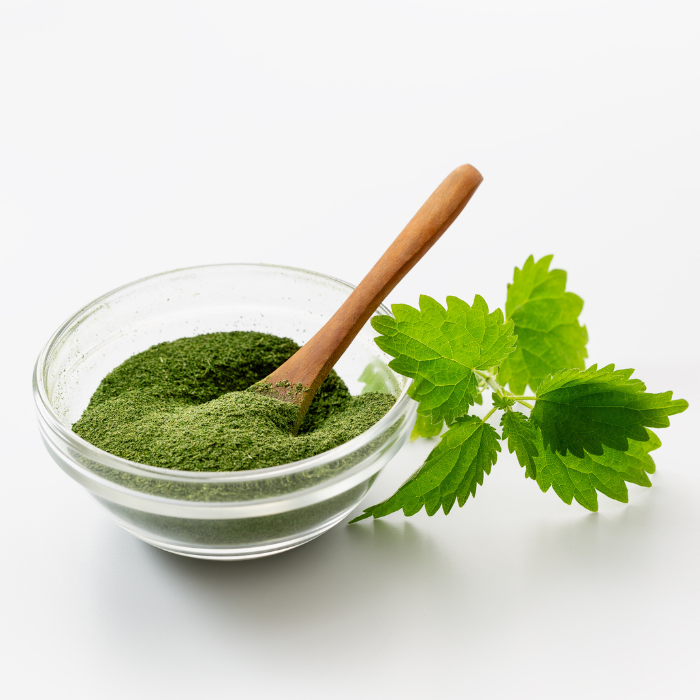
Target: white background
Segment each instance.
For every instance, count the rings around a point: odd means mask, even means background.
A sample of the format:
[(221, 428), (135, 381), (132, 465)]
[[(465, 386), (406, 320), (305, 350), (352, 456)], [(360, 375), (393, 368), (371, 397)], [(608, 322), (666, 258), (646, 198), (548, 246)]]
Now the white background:
[[(518, 698), (700, 697), (700, 467), (697, 456), (698, 254), (700, 171), (697, 12), (691, 0), (545, 0), (485, 2), (358, 0), (351, 2), (0, 2), (0, 206), (3, 378), (0, 399), (3, 451), (0, 503), (3, 553), (0, 688), (13, 698), (433, 697)], [(540, 492), (506, 453), (474, 500), (446, 517), (393, 515), (382, 522), (339, 527), (303, 548), (268, 559), (233, 564), (187, 560), (156, 550), (121, 531), (46, 455), (35, 427), (29, 377), (40, 347), (65, 317), (107, 290), (147, 274), (189, 265), (229, 261), (270, 262), (309, 268), (357, 283), (440, 180), (463, 161), (479, 167), (486, 180), (461, 218), (389, 299), (415, 305), (419, 293), (466, 298), (480, 292), (493, 307), (503, 304), (514, 266), (548, 253), (569, 273), (569, 288), (584, 297), (590, 361), (634, 368), (652, 392), (673, 389), (692, 404), (662, 435), (652, 490), (631, 486), (629, 506), (601, 498), (601, 511), (594, 515)], [(385, 470), (365, 504), (385, 498), (417, 466), (432, 444), (408, 446)]]

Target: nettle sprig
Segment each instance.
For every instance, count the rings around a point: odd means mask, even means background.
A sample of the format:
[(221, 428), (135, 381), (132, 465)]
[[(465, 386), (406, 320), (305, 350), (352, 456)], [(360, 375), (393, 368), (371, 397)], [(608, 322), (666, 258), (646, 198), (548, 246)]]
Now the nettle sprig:
[[(672, 392), (650, 394), (641, 380), (631, 378), (633, 369), (615, 370), (614, 365), (585, 367), (587, 332), (577, 319), (584, 305), (580, 297), (566, 290), (566, 272), (549, 269), (552, 255), (535, 262), (532, 255), (508, 286), (505, 317), (499, 308), (491, 313), (482, 297), (476, 296), (472, 305), (450, 296), (446, 308), (428, 296), (421, 296), (418, 309), (405, 305), (392, 305), (393, 316), (376, 316), (371, 324), (380, 334), (375, 343), (394, 359), (388, 365), (395, 371), (414, 380), (408, 394), (419, 403), (412, 437), (435, 437), (448, 427), (422, 466), (389, 499), (368, 508), (351, 523), (370, 517), (379, 518), (402, 509), (407, 517), (424, 509), (431, 516), (441, 508), (447, 515), (457, 501), (460, 507), (474, 494), (495, 463), (503, 441), (525, 471), (525, 477), (536, 481), (543, 493), (551, 488), (568, 505), (574, 500), (592, 512), (598, 509), (597, 491), (620, 502), (628, 502), (627, 482), (651, 487), (649, 476), (656, 468), (649, 453), (662, 444), (651, 429), (669, 427), (669, 416), (685, 411), (688, 401), (672, 398)], [(468, 412), (490, 390), (493, 407), (482, 419)], [(499, 410), (501, 434), (487, 421)]]

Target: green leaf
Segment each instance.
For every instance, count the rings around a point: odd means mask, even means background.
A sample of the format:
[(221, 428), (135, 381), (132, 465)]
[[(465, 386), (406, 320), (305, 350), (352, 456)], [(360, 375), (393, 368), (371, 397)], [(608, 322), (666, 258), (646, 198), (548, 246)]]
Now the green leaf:
[(465, 416), (454, 423), (442, 437), (421, 468), (406, 481), (393, 496), (383, 502), (365, 509), (363, 514), (350, 522), (356, 522), (368, 517), (379, 518), (402, 509), (406, 516), (411, 516), (425, 507), (427, 513), (432, 517), (442, 505), (444, 513), (448, 515), (456, 500), (461, 508), (470, 495), (475, 496), (477, 485), (483, 485), (484, 474), (489, 474), (500, 450), (498, 435), (494, 428), (474, 416)]
[(513, 320), (518, 342), (516, 351), (506, 358), (501, 366), (498, 380), (504, 386), (509, 385), (512, 392), (520, 395), (524, 393), (528, 384), (534, 391), (545, 377), (561, 369), (585, 367), (587, 335), (586, 328), (580, 325), (578, 318), (583, 306), (582, 298), (565, 290), (567, 274), (562, 270), (548, 270), (553, 256), (549, 255), (536, 262), (531, 255), (521, 269), (515, 268), (513, 283), (508, 285), (506, 308), (506, 318)]
[(492, 393), (492, 402), (494, 407), (501, 410), (505, 410), (514, 405), (514, 401), (506, 397), (502, 397), (495, 393)]
[(570, 452), (578, 457), (584, 457), (584, 451), (594, 455), (602, 455), (606, 446), (626, 453), (629, 447), (628, 440), (647, 441), (649, 437), (645, 427), (660, 428), (669, 426), (669, 416), (682, 412), (689, 406), (683, 399), (672, 400), (672, 391), (658, 394), (647, 393), (645, 385), (639, 379), (630, 379), (633, 369), (615, 370), (612, 364), (598, 370), (596, 365), (584, 371), (575, 369), (563, 370), (542, 381), (537, 390), (537, 400), (530, 417), (542, 431), (544, 446), (551, 451), (564, 455)]
[(444, 421), (434, 424), (431, 420), (429, 416), (424, 416), (418, 415), (410, 436), (411, 443), (418, 438), (423, 437), (427, 438), (439, 436), (444, 426)]
[(476, 400), (478, 383), (475, 370), (486, 370), (499, 365), (514, 348), (516, 340), (511, 322), (504, 323), (502, 312), (498, 309), (491, 313), (482, 297), (476, 295), (472, 307), (455, 297), (447, 297), (447, 310), (429, 296), (420, 296), (420, 311), (406, 305), (392, 305), (393, 316), (379, 316), (372, 319), (372, 327), (382, 335), (376, 339), (377, 345), (394, 358), (389, 365), (394, 371), (415, 380), (409, 390), (409, 395), (420, 403), (418, 414), (431, 417), (433, 424), (444, 420), (449, 423), (461, 415), (465, 415)]
[(383, 362), (378, 358), (374, 358), (364, 369), (359, 378), (359, 381), (365, 384), (360, 393), (363, 394), (374, 392), (394, 394), (398, 389), (398, 385), (395, 376), (389, 368), (387, 364)]
[(536, 479), (537, 472), (536, 459), (540, 455), (537, 445), (539, 432), (536, 427), (522, 412), (508, 411), (503, 414), (501, 419), (502, 433), (502, 439), (507, 441), (508, 450), (511, 454), (515, 452), (516, 456), (520, 465), (525, 468), (525, 477)]
[(597, 491), (611, 498), (624, 503), (628, 502), (628, 492), (626, 482), (648, 487), (652, 485), (647, 475), (655, 471), (654, 461), (648, 453), (658, 448), (662, 443), (651, 430), (646, 430), (647, 437), (645, 441), (629, 441), (628, 451), (622, 452), (605, 446), (601, 455), (593, 455), (585, 453), (583, 459), (570, 454), (565, 455), (557, 454), (545, 448), (540, 434), (537, 430), (539, 456), (535, 458), (537, 465), (537, 482), (544, 493), (551, 487), (566, 504), (571, 504), (574, 498), (580, 505), (592, 511), (598, 511)]

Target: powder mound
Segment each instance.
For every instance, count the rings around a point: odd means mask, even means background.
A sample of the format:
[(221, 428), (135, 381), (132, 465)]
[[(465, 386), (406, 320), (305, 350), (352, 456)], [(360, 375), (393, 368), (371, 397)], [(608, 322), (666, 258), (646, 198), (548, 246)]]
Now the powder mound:
[(335, 447), (359, 435), (379, 420), (396, 401), (391, 394), (371, 393), (352, 398), (341, 379), (333, 372), (322, 385), (297, 435), (290, 435), (297, 408), (246, 388), (265, 377), (299, 348), (293, 341), (267, 334), (237, 331), (202, 335), (157, 345), (129, 359), (104, 378), (73, 431), (94, 445), (117, 456), (153, 466), (192, 471), (232, 471), (274, 466), (310, 457)]
[[(201, 404), (233, 391), (243, 391), (270, 374), (294, 354), (301, 347), (290, 339), (253, 331), (235, 331), (203, 334), (158, 344), (129, 358), (105, 377), (90, 400), (88, 411), (100, 403), (134, 389), (150, 389), (165, 397), (180, 398), (191, 404)], [(313, 430), (333, 412), (345, 406), (351, 397), (348, 388), (333, 369), (319, 389), (298, 432), (303, 433)]]

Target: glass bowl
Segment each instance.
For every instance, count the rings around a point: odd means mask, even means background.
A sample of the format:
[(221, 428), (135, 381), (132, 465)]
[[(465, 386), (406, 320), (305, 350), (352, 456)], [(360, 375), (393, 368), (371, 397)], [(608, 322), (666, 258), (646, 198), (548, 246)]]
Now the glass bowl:
[[(412, 426), (416, 403), (406, 395), (410, 381), (387, 368), (388, 357), (374, 343), (375, 332), (367, 323), (335, 367), (353, 394), (360, 393), (362, 372), (381, 378), (385, 389), (396, 396), (396, 403), (380, 421), (355, 439), (314, 457), (279, 466), (235, 472), (199, 472), (177, 471), (145, 465), (112, 455), (86, 442), (70, 430), (105, 375), (131, 356), (161, 342), (217, 331), (252, 330), (276, 334), (303, 344), (326, 322), (351, 292), (354, 286), (327, 276), (303, 270), (272, 265), (226, 264), (190, 268), (154, 275), (116, 289), (84, 307), (57, 330), (40, 353), (34, 370), (33, 385), (41, 436), (54, 461), (93, 496), (124, 529), (152, 545), (177, 554), (200, 558), (230, 560), (258, 557), (285, 551), (319, 536), (346, 517), (359, 504), (380, 471), (403, 445)], [(384, 305), (376, 313), (389, 314)]]

